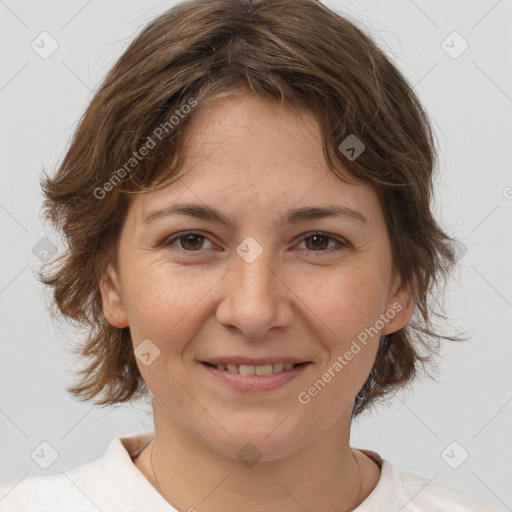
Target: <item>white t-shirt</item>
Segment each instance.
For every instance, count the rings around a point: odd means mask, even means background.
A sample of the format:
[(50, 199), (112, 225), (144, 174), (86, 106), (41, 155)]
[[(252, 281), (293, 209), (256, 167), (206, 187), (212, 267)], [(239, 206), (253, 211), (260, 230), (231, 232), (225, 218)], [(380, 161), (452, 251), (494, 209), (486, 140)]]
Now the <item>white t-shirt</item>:
[[(178, 512), (156, 490), (132, 461), (152, 439), (154, 433), (146, 433), (112, 440), (103, 457), (85, 465), (58, 474), (33, 477), (0, 486), (0, 512)], [(363, 503), (352, 512), (497, 512), (466, 493), (420, 476), (400, 470), (374, 452), (361, 450), (381, 466), (381, 476), (375, 488)]]

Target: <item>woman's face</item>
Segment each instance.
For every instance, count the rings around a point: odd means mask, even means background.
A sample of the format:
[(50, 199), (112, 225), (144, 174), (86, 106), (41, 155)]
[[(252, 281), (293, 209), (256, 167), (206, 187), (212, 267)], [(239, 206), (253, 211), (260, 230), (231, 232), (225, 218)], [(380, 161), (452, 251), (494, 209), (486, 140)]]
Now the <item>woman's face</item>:
[[(197, 114), (189, 136), (189, 155), (182, 178), (164, 189), (133, 197), (120, 237), (118, 274), (109, 266), (109, 278), (101, 282), (105, 318), (116, 327), (129, 326), (140, 372), (154, 397), (155, 416), (190, 435), (222, 454), (235, 458), (240, 448), (255, 445), (262, 459), (273, 459), (292, 453), (328, 433), (348, 431), (354, 398), (367, 378), (373, 364), (381, 334), (393, 332), (408, 324), (414, 303), (392, 278), (391, 249), (383, 212), (375, 191), (368, 184), (347, 184), (331, 172), (323, 156), (320, 130), (314, 116), (243, 94), (216, 100)], [(282, 363), (305, 363), (281, 372)], [(215, 369), (204, 363), (242, 365)], [(328, 215), (321, 211), (337, 208), (339, 213)], [(249, 376), (234, 373), (238, 372), (268, 374)], [(168, 208), (168, 214), (151, 214)]]

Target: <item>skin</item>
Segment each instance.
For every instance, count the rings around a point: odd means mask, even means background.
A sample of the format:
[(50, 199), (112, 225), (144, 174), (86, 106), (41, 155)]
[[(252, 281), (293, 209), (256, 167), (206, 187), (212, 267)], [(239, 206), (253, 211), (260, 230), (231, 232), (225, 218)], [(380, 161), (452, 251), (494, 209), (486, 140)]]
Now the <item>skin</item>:
[[(214, 100), (197, 112), (187, 139), (189, 156), (180, 179), (161, 190), (134, 196), (120, 235), (118, 272), (110, 265), (100, 285), (106, 318), (112, 326), (130, 328), (134, 349), (147, 338), (159, 348), (160, 354), (149, 366), (136, 362), (153, 398), (155, 438), (134, 463), (157, 489), (150, 461), (150, 453), (162, 495), (178, 510), (223, 511), (330, 511), (353, 510), (372, 492), (381, 474), (377, 465), (363, 453), (350, 447), (349, 440), (353, 400), (366, 380), (374, 362), (380, 335), (374, 336), (306, 406), (297, 401), (298, 393), (308, 390), (365, 329), (398, 302), (402, 309), (379, 331), (385, 335), (407, 326), (414, 309), (413, 296), (392, 273), (391, 247), (383, 211), (376, 192), (367, 183), (346, 184), (329, 169), (322, 152), (320, 128), (314, 116), (307, 111), (241, 93)], [(243, 392), (230, 388), (210, 375), (199, 362), (227, 354), (259, 357), (284, 354), (312, 362), (301, 374), (275, 391)], [(233, 230), (219, 223), (182, 216), (167, 216), (150, 225), (142, 221), (150, 211), (179, 202), (193, 202), (214, 207), (234, 221)], [(366, 216), (367, 225), (342, 217), (308, 220), (295, 225), (279, 223), (290, 208), (332, 204), (351, 207)], [(247, 236), (254, 238), (264, 251), (250, 264), (236, 253), (236, 248)], [(237, 458), (237, 451), (249, 441), (261, 452), (261, 459), (250, 468)], [(311, 232), (323, 231), (334, 238), (322, 238), (319, 250), (311, 239)], [(197, 239), (174, 238), (189, 230), (201, 231)], [(336, 237), (349, 245), (338, 246)]]

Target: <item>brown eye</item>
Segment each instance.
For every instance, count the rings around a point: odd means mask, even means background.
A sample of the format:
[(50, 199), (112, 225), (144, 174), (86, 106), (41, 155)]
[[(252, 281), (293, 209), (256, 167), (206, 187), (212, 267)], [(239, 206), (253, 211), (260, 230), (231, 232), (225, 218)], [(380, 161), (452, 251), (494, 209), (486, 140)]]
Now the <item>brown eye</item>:
[[(348, 247), (348, 243), (327, 234), (319, 232), (320, 233), (312, 233), (302, 239), (305, 242), (307, 251), (324, 252), (334, 252), (342, 249)], [(329, 247), (329, 244), (332, 240), (337, 245)]]
[[(313, 250), (320, 249), (325, 249), (328, 247), (329, 243), (329, 238), (331, 238), (324, 235), (313, 235), (306, 238), (305, 237), (306, 243), (306, 247), (309, 249)], [(309, 241), (312, 243), (308, 244), (307, 242)]]
[(181, 248), (188, 250), (195, 250), (200, 249), (204, 241), (204, 237), (201, 235), (193, 234), (190, 234), (179, 237)]
[(197, 252), (204, 248), (203, 246), (205, 241), (207, 238), (206, 236), (199, 233), (193, 232), (189, 232), (174, 237), (165, 242), (164, 242), (163, 246), (168, 247), (174, 246), (178, 251)]
[[(305, 249), (310, 252), (332, 253), (349, 247), (349, 243), (343, 240), (325, 233), (319, 232), (307, 233), (307, 235), (302, 240), (305, 244)], [(202, 252), (203, 249), (209, 249), (204, 247), (205, 241), (209, 242), (209, 239), (203, 234), (196, 232), (186, 232), (173, 237), (164, 242), (162, 246), (167, 247), (173, 250), (184, 252)], [(335, 245), (330, 245), (333, 241)]]

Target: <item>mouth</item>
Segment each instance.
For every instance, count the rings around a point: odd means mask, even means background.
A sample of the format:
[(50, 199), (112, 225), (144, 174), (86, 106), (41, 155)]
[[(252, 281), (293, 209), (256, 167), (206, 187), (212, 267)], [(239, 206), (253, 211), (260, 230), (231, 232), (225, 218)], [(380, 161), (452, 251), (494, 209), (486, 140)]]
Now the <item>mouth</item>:
[(218, 370), (238, 374), (245, 376), (267, 376), (277, 374), (291, 370), (296, 367), (308, 364), (308, 361), (298, 363), (282, 362), (262, 364), (255, 365), (247, 364), (225, 363), (213, 363), (202, 361), (202, 364)]
[(301, 361), (284, 358), (276, 359), (258, 360), (243, 358), (234, 358), (223, 361), (219, 359), (207, 361), (198, 361), (199, 365), (216, 381), (229, 388), (236, 391), (260, 393), (278, 389), (297, 378), (303, 373), (308, 366), (312, 365), (313, 361)]

